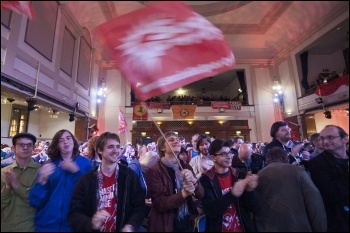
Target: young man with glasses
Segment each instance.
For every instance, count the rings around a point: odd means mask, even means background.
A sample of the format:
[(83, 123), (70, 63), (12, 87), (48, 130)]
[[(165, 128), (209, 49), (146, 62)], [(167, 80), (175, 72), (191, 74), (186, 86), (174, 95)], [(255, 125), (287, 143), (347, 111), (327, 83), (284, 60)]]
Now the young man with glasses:
[(310, 160), (310, 174), (312, 179), (322, 196), (326, 211), (327, 217), (327, 232), (349, 232), (349, 153), (346, 149), (346, 144), (348, 141), (348, 134), (341, 127), (333, 125), (328, 125), (320, 132), (319, 141), (324, 149), (324, 151)]
[(250, 232), (255, 231), (255, 227), (252, 221), (251, 214), (259, 211), (261, 206), (261, 201), (257, 195), (255, 189), (258, 184), (258, 176), (254, 174), (248, 173), (244, 179), (238, 180), (239, 171), (231, 167), (233, 154), (230, 151), (229, 145), (225, 140), (215, 139), (211, 144), (209, 148), (209, 152), (214, 163), (213, 167), (201, 176), (200, 181), (204, 188), (204, 197), (202, 201), (206, 218), (206, 232), (227, 232), (246, 231)]
[(36, 140), (35, 136), (29, 133), (19, 133), (13, 137), (12, 142), (13, 144), (12, 149), (15, 153), (15, 161), (10, 165), (1, 169), (1, 232), (34, 232), (35, 229), (34, 224), (35, 209), (29, 205), (28, 198), (28, 190), (30, 190), (34, 183), (37, 175), (40, 164), (34, 162), (32, 158), (32, 154)]

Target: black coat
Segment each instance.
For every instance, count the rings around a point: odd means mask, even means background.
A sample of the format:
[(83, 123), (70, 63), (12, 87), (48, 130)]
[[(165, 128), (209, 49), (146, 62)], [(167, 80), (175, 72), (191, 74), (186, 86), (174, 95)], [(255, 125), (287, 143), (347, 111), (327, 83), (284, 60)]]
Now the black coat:
[[(145, 196), (136, 173), (129, 168), (119, 163), (118, 186), (118, 193), (117, 218), (116, 229), (119, 233), (125, 224), (130, 224), (137, 230), (141, 224), (145, 216), (146, 211)], [(68, 217), (70, 223), (74, 231), (79, 232), (89, 232), (94, 231), (91, 227), (91, 223), (92, 217), (97, 210), (97, 205), (98, 175), (97, 171), (98, 167), (95, 167), (92, 171), (81, 177), (77, 183), (71, 200), (70, 211)]]
[(323, 152), (310, 160), (310, 174), (314, 183), (319, 190), (322, 196), (327, 216), (327, 232), (349, 232), (349, 166), (349, 159), (338, 159), (330, 153), (326, 151)]

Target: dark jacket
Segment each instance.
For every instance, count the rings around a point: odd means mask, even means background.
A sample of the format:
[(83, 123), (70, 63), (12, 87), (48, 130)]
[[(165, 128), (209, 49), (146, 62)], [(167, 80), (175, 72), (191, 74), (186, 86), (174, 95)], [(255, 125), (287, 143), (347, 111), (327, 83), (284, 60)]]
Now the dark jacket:
[[(117, 218), (116, 228), (119, 233), (125, 224), (130, 224), (136, 229), (138, 229), (144, 218), (146, 209), (145, 200), (145, 196), (137, 176), (131, 169), (119, 163), (118, 187)], [(94, 215), (97, 210), (98, 173), (97, 172), (98, 167), (96, 167), (90, 172), (80, 178), (75, 189), (71, 200), (70, 211), (68, 217), (70, 223), (74, 231), (79, 232), (89, 232), (94, 231), (91, 227), (92, 216)]]
[[(204, 188), (204, 197), (202, 200), (203, 205), (206, 216), (206, 232), (222, 232), (222, 225), (223, 215), (228, 207), (233, 203), (234, 203), (245, 232), (255, 232), (256, 230), (255, 226), (253, 222), (250, 214), (259, 212), (261, 207), (261, 201), (255, 190), (250, 192), (245, 191), (240, 197), (236, 197), (229, 192), (223, 196), (222, 194), (220, 185), (217, 176), (215, 172), (215, 166), (201, 176), (200, 181)], [(230, 175), (231, 173), (233, 183), (238, 182), (238, 170), (231, 167), (229, 169)]]
[(310, 160), (310, 174), (312, 179), (322, 196), (327, 216), (327, 232), (349, 232), (349, 159), (338, 159), (326, 150)]
[(291, 147), (288, 147), (284, 145), (279, 141), (275, 138), (273, 138), (273, 140), (265, 146), (262, 154), (263, 158), (267, 159), (266, 158), (268, 150), (274, 147), (279, 147), (283, 149), (287, 152), (289, 161), (290, 164), (297, 165), (303, 167), (307, 170), (308, 170), (309, 162), (308, 160), (304, 160), (302, 156), (299, 154), (303, 151), (299, 151), (295, 158), (293, 155), (292, 157), (291, 152), (292, 148), (299, 143), (294, 141), (291, 141)]
[[(147, 171), (146, 180), (149, 193), (152, 199), (152, 207), (148, 219), (148, 232), (156, 232), (154, 231), (162, 232), (173, 232), (173, 227), (174, 211), (187, 202), (188, 208), (190, 215), (193, 220), (198, 216), (197, 208), (193, 201), (192, 196), (188, 196), (185, 200), (182, 195), (181, 192), (173, 193), (174, 188), (172, 180), (169, 174), (166, 166), (159, 160), (158, 163), (154, 165)], [(195, 198), (202, 199), (204, 192), (202, 185), (198, 183), (198, 188), (196, 188), (195, 194)], [(188, 169), (193, 172), (192, 167), (188, 164), (181, 163), (184, 169)], [(195, 178), (195, 174), (193, 173), (193, 174)]]
[(232, 161), (232, 167), (238, 169), (239, 171), (239, 179), (244, 179), (248, 171), (251, 171), (253, 175), (254, 174), (257, 174), (264, 166), (264, 162), (262, 156), (259, 154), (253, 153), (250, 158), (246, 163), (242, 162), (238, 156), (233, 156)]
[(256, 190), (263, 201), (262, 210), (254, 216), (257, 229), (258, 232), (325, 232), (327, 226), (326, 214), (321, 195), (319, 191), (303, 168), (289, 164), (276, 161), (272, 162), (258, 173), (259, 179), (259, 184)]

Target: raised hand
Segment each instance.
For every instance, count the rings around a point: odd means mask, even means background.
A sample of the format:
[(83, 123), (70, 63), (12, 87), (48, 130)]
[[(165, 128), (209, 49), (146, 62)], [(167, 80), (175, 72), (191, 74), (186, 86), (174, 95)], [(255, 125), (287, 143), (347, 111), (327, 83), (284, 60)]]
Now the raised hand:
[(55, 165), (53, 163), (49, 162), (43, 164), (40, 168), (38, 172), (39, 174), (38, 182), (43, 185), (46, 183), (50, 175), (54, 172), (55, 168)]
[(232, 188), (231, 193), (236, 197), (240, 197), (243, 193), (244, 192), (247, 185), (247, 180), (245, 179), (241, 180), (240, 180), (236, 182), (235, 182)]
[(92, 218), (92, 229), (97, 230), (101, 230), (104, 224), (108, 219), (110, 216), (110, 215), (106, 210), (102, 209), (97, 211), (96, 211)]
[(65, 170), (71, 173), (74, 173), (78, 171), (79, 169), (79, 168), (73, 160), (64, 160), (60, 162), (59, 167), (63, 170)]
[(19, 182), (17, 178), (17, 176), (13, 170), (12, 168), (10, 171), (9, 169), (9, 171), (5, 173), (5, 179), (6, 187), (10, 187), (14, 189), (17, 189), (19, 186)]
[(258, 185), (258, 177), (259, 179), (258, 175), (254, 174), (251, 174), (251, 172), (248, 172), (245, 178), (245, 180), (247, 180), (246, 190), (249, 191), (253, 191)]

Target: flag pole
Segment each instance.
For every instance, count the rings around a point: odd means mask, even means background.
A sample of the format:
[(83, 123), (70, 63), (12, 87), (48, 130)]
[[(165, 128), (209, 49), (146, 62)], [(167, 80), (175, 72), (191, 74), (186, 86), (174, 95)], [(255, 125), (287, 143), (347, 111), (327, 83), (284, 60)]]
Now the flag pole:
[(145, 102), (141, 102), (141, 105), (145, 108), (143, 109), (147, 109), (148, 114), (153, 122), (156, 126), (159, 131), (164, 138), (166, 142), (171, 150), (178, 163), (181, 170), (183, 170), (183, 168), (179, 160), (179, 159), (173, 150), (168, 141), (165, 137), (163, 132), (159, 126), (155, 121), (152, 114), (149, 112), (147, 106), (146, 107)]

